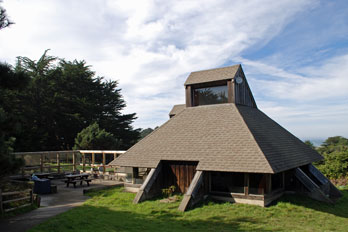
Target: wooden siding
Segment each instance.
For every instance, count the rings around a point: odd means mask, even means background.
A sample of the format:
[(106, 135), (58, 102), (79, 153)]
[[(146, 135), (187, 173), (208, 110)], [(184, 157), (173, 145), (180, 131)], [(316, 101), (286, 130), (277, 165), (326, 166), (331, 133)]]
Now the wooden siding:
[(234, 100), (236, 104), (238, 104), (252, 107), (257, 108), (257, 106), (249, 86), (243, 71), (240, 67), (235, 77), (239, 76), (242, 77), (243, 81), (242, 83), (238, 84), (234, 81)]
[(168, 187), (172, 185), (176, 186), (176, 191), (182, 193), (186, 193), (190, 185), (196, 171), (197, 162), (171, 161), (163, 161), (163, 187)]

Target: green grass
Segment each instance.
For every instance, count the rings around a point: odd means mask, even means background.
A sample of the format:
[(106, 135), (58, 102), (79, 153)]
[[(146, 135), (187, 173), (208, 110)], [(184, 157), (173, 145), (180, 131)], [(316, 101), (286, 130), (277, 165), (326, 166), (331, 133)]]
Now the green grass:
[(42, 224), (37, 226), (30, 230), (31, 232), (44, 231), (90, 231), (92, 232), (101, 231), (212, 231), (216, 232), (221, 231), (348, 231), (348, 188), (343, 189), (344, 196), (334, 205), (327, 204), (318, 202), (302, 196), (285, 196), (278, 201), (275, 205), (265, 208), (249, 205), (225, 203), (218, 203), (209, 201), (190, 211), (184, 213), (177, 211), (180, 201), (172, 203), (161, 203), (157, 200), (147, 201), (136, 205), (132, 203), (135, 194), (123, 192), (123, 188), (116, 188), (112, 189), (90, 193), (91, 198), (82, 206), (73, 209), (50, 219)]

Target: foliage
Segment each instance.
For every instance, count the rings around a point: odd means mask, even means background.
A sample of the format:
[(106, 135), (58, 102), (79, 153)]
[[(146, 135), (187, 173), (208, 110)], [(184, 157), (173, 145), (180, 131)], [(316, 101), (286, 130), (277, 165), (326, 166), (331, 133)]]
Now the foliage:
[(341, 136), (337, 136), (333, 137), (330, 137), (326, 140), (323, 143), (317, 150), (324, 158), (324, 160), (316, 163), (316, 165), (321, 172), (325, 175), (331, 179), (336, 179), (340, 178), (347, 177), (348, 171), (348, 139)]
[(21, 119), (18, 115), (18, 111), (21, 106), (18, 105), (18, 100), (20, 96), (19, 92), (28, 81), (28, 78), (22, 73), (14, 73), (11, 69), (9, 65), (0, 63), (0, 131), (0, 177), (6, 174), (14, 173), (22, 164), (22, 160), (16, 158), (10, 153), (13, 151), (13, 147), (16, 140), (15, 136), (20, 132), (21, 123)]
[(75, 145), (73, 149), (78, 150), (93, 150), (100, 149), (105, 150), (110, 149), (110, 150), (118, 148), (120, 145), (120, 141), (119, 141), (115, 138), (113, 134), (107, 132), (103, 129), (100, 129), (98, 123), (94, 123), (84, 129), (79, 133), (78, 133), (76, 138), (75, 141)]
[(177, 188), (173, 185), (171, 186), (170, 186), (167, 188), (162, 189), (162, 193), (164, 196), (165, 197), (171, 197), (175, 191), (176, 189)]
[(304, 140), (304, 143), (314, 150), (315, 150), (315, 146), (314, 145), (310, 140), (306, 140), (305, 142)]
[(74, 146), (76, 136), (81, 130), (96, 122), (103, 129), (114, 135), (119, 142), (117, 149), (127, 149), (138, 141), (139, 131), (134, 129), (131, 125), (136, 118), (134, 114), (122, 114), (121, 112), (126, 106), (121, 94), (117, 81), (108, 81), (101, 77), (96, 77), (94, 72), (90, 68), (85, 61), (69, 61), (48, 55), (47, 49), (38, 61), (23, 57), (17, 57), (16, 66), (2, 65), (1, 82), (0, 101), (7, 117), (3, 130), (8, 138), (13, 137), (17, 138), (14, 144), (15, 151), (67, 150)]
[(140, 132), (140, 136), (139, 140), (143, 139), (144, 138), (152, 132), (155, 131), (151, 128), (146, 128), (148, 129), (142, 129)]
[(214, 231), (328, 231), (346, 231), (348, 226), (348, 190), (343, 190), (343, 197), (334, 205), (318, 202), (303, 196), (290, 195), (282, 197), (276, 204), (266, 208), (257, 206), (241, 204), (206, 202), (194, 209), (183, 213), (178, 211), (179, 201), (162, 204), (159, 200), (151, 200), (138, 204), (132, 204), (135, 194), (124, 192), (122, 188), (117, 188), (90, 193), (91, 198), (81, 206), (52, 218), (30, 230), (31, 232), (48, 231), (89, 231), (93, 232), (100, 231)]
[[(0, 30), (9, 26), (12, 24), (14, 24), (8, 17), (6, 11), (3, 7), (0, 6)], [(1, 0), (0, 2), (1, 4)]]

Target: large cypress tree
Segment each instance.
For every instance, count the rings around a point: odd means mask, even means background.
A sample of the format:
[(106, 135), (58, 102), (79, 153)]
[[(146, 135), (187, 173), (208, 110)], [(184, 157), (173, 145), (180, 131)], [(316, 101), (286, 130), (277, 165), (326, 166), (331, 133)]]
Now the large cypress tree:
[(122, 114), (121, 111), (126, 105), (122, 97), (117, 81), (106, 80), (102, 77), (98, 77), (90, 68), (85, 61), (68, 61), (47, 55), (47, 50), (42, 57), (37, 61), (24, 57), (18, 57), (18, 62), (14, 69), (16, 73), (24, 73), (30, 76), (30, 81), (25, 90), (25, 97), (21, 98), (21, 105), (26, 109), (22, 113), (25, 117), (25, 123), (22, 127), (22, 131), (21, 135), (17, 137), (15, 149), (19, 151), (56, 150), (72, 149), (77, 133), (95, 122), (99, 124), (101, 128), (113, 134), (118, 141), (122, 141), (117, 149), (127, 149), (137, 141), (139, 134), (139, 130), (135, 130), (131, 125), (136, 118), (135, 113), (131, 114)]

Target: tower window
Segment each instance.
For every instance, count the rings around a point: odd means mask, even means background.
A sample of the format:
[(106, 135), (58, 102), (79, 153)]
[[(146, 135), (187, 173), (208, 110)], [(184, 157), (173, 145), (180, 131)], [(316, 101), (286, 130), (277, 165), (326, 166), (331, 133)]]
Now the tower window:
[(222, 85), (224, 86), (217, 86), (193, 89), (193, 104), (194, 106), (203, 105), (215, 104), (226, 103), (228, 102), (228, 90), (227, 85)]

